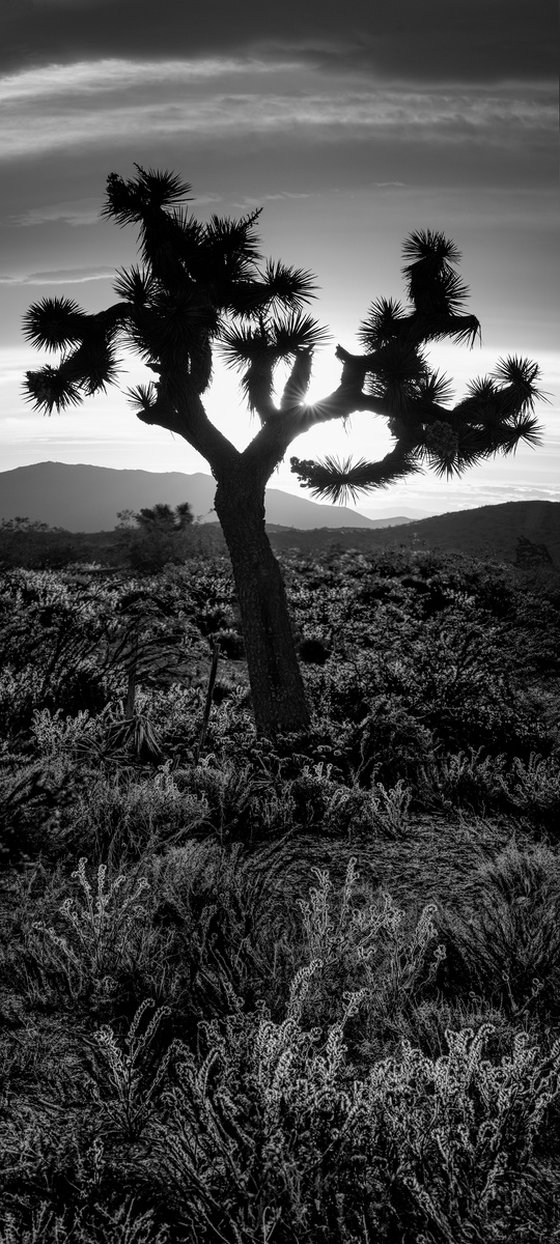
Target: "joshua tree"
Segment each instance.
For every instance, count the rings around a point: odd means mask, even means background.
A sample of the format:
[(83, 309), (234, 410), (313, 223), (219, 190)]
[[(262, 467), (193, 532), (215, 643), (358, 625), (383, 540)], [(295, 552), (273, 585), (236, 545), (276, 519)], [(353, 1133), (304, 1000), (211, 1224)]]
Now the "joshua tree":
[(135, 520), (139, 529), (148, 535), (159, 534), (171, 535), (184, 532), (193, 522), (192, 509), (187, 501), (177, 506), (174, 511), (168, 504), (161, 503), (149, 508), (144, 508), (134, 515)]
[[(154, 374), (154, 380), (127, 393), (139, 420), (178, 433), (207, 460), (216, 482), (215, 507), (229, 549), (243, 627), (257, 731), (268, 734), (305, 728), (310, 718), (293, 641), (282, 576), (265, 531), (264, 488), (294, 439), (314, 426), (365, 411), (386, 418), (395, 446), (380, 462), (291, 459), (292, 470), (313, 495), (337, 501), (388, 485), (426, 467), (450, 477), (497, 453), (511, 453), (519, 442), (538, 443), (538, 427), (532, 412), (537, 393), (538, 366), (520, 357), (501, 360), (492, 376), (472, 382), (467, 397), (452, 407), (448, 379), (431, 370), (422, 348), (443, 338), (472, 345), (480, 330), (478, 320), (463, 311), (468, 292), (455, 271), (460, 252), (441, 232), (415, 231), (403, 245), (409, 307), (382, 298), (372, 304), (358, 331), (363, 354), (355, 356), (339, 346), (340, 384), (319, 402), (306, 403), (314, 349), (327, 339), (327, 333), (305, 309), (316, 288), (309, 272), (261, 257), (256, 229), (260, 209), (237, 220), (213, 216), (208, 223), (200, 223), (185, 205), (191, 188), (176, 175), (137, 166), (133, 180), (110, 174), (102, 214), (121, 225), (137, 225), (142, 266), (117, 272), (114, 305), (90, 315), (68, 298), (47, 298), (29, 308), (24, 323), (25, 337), (36, 346), (60, 352), (58, 363), (26, 374), (26, 393), (35, 408), (48, 413), (67, 408), (117, 381), (119, 347), (133, 348)], [(208, 419), (202, 398), (211, 381), (214, 353), (241, 372), (241, 391), (261, 424), (247, 447), (241, 452)], [(273, 388), (278, 365), (288, 363), (289, 376), (278, 399)]]

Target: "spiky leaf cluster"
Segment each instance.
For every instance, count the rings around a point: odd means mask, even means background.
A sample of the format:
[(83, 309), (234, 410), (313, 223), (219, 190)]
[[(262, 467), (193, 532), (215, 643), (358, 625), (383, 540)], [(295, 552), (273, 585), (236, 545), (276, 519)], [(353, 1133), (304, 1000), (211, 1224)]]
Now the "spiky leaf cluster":
[(453, 269), (462, 257), (455, 244), (442, 233), (427, 229), (413, 232), (404, 242), (403, 257), (406, 261), (403, 271), (410, 305), (408, 309), (401, 303), (390, 299), (380, 298), (371, 304), (369, 311), (359, 327), (359, 340), (365, 351), (373, 351), (392, 340), (398, 340), (413, 346), (447, 338), (459, 343), (472, 345), (481, 331), (477, 318), (465, 313), (465, 304), (469, 296), (468, 287)]
[(448, 394), (448, 380), (432, 372), (421, 382), (419, 395), (409, 402), (404, 414), (395, 406), (395, 417), (388, 422), (396, 438), (395, 449), (378, 462), (368, 462), (364, 457), (354, 464), (350, 457), (342, 462), (330, 457), (318, 462), (291, 458), (292, 469), (314, 496), (334, 502), (356, 500), (360, 494), (389, 485), (426, 467), (440, 477), (457, 477), (498, 453), (509, 456), (522, 442), (534, 448), (540, 444), (541, 430), (533, 411), (537, 400), (546, 400), (537, 386), (539, 368), (534, 362), (516, 357), (499, 361), (493, 375), (471, 382), (466, 397), (450, 410), (440, 404)]
[(81, 341), (86, 317), (83, 311), (76, 302), (65, 297), (55, 299), (44, 298), (31, 306), (23, 319), (23, 333), (26, 340), (36, 348), (50, 350), (62, 350)]
[(533, 413), (535, 402), (543, 397), (537, 386), (539, 367), (529, 360), (513, 357), (499, 361), (493, 375), (472, 381), (464, 398), (453, 409), (446, 406), (452, 396), (449, 378), (430, 368), (422, 348), (431, 342), (447, 338), (458, 343), (473, 343), (480, 329), (477, 318), (463, 314), (468, 289), (453, 269), (461, 257), (456, 245), (442, 234), (428, 229), (413, 232), (403, 245), (404, 273), (410, 306), (382, 297), (373, 303), (358, 332), (364, 355), (351, 357), (340, 346), (337, 352), (349, 377), (363, 377), (363, 407), (375, 410), (376, 398), (396, 441), (394, 450), (379, 462), (326, 459), (316, 462), (292, 459), (292, 469), (315, 496), (335, 502), (349, 498), (355, 500), (359, 493), (387, 485), (425, 467), (444, 477), (458, 476), (497, 453), (511, 454), (522, 441), (534, 448), (540, 441), (540, 428)]
[(291, 468), (305, 488), (309, 488), (315, 497), (335, 503), (345, 504), (358, 502), (362, 494), (375, 488), (385, 488), (420, 470), (420, 464), (413, 451), (409, 451), (400, 443), (395, 448), (376, 463), (363, 458), (354, 463), (350, 457), (341, 460), (331, 455), (320, 461), (301, 460), (296, 457), (290, 459)]
[(188, 196), (192, 187), (176, 174), (167, 171), (151, 169), (146, 170), (136, 162), (137, 178), (126, 180), (115, 173), (108, 174), (106, 189), (106, 200), (101, 210), (101, 216), (116, 221), (121, 227), (132, 223), (142, 224), (147, 213), (168, 208), (177, 203), (182, 203)]
[[(128, 180), (111, 173), (103, 215), (121, 225), (137, 225), (141, 265), (118, 271), (114, 287), (119, 302), (92, 316), (68, 298), (44, 299), (31, 307), (24, 321), (24, 333), (33, 346), (59, 352), (59, 362), (27, 374), (25, 393), (37, 410), (65, 410), (116, 381), (122, 348), (132, 349), (154, 373), (154, 380), (128, 392), (138, 419), (184, 433), (188, 441), (190, 412), (200, 430), (200, 407), (193, 400), (210, 385), (214, 351), (219, 348), (226, 364), (238, 370), (247, 402), (265, 424), (275, 421), (266, 459), (272, 469), (293, 437), (317, 422), (346, 417), (354, 410), (369, 410), (385, 417), (396, 445), (381, 461), (292, 461), (300, 480), (318, 496), (337, 500), (388, 484), (424, 467), (446, 476), (456, 475), (496, 453), (512, 454), (519, 443), (538, 444), (539, 429), (533, 412), (538, 393), (538, 365), (516, 356), (499, 361), (494, 375), (473, 381), (463, 399), (452, 408), (449, 381), (429, 366), (424, 349), (438, 339), (472, 344), (481, 330), (477, 318), (464, 312), (468, 290), (455, 269), (461, 253), (441, 231), (415, 230), (403, 244), (403, 268), (408, 304), (381, 298), (373, 302), (358, 331), (363, 354), (355, 356), (338, 347), (343, 372), (338, 390), (316, 406), (306, 406), (313, 351), (327, 340), (327, 333), (305, 309), (316, 289), (310, 272), (261, 257), (258, 233), (259, 208), (236, 220), (214, 215), (204, 224), (186, 207), (190, 186), (175, 174), (136, 165), (136, 176)], [(273, 397), (278, 365), (290, 367), (279, 407)], [(287, 421), (284, 442), (278, 419)]]
[(264, 413), (271, 399), (273, 372), (278, 363), (324, 340), (324, 332), (302, 308), (313, 297), (314, 285), (310, 272), (275, 261), (262, 261), (257, 230), (260, 208), (234, 220), (214, 214), (206, 224), (199, 221), (184, 206), (191, 187), (175, 174), (135, 165), (136, 177), (126, 179), (113, 172), (108, 178), (103, 216), (120, 224), (138, 226), (141, 266), (118, 270), (114, 286), (119, 303), (96, 316), (87, 315), (69, 299), (46, 299), (30, 308), (23, 324), (26, 337), (34, 346), (60, 352), (59, 365), (26, 376), (27, 399), (43, 411), (62, 410), (116, 380), (119, 349), (130, 348), (159, 376), (155, 397), (151, 389), (132, 394), (139, 418), (154, 417), (157, 408), (163, 421), (165, 403), (172, 420), (174, 396), (204, 392), (211, 380), (213, 349), (222, 344), (227, 362), (243, 370), (243, 387), (250, 405)]
[(278, 314), (265, 318), (261, 316), (256, 327), (249, 323), (233, 326), (222, 334), (222, 353), (227, 366), (241, 371), (241, 385), (250, 409), (264, 413), (272, 400), (275, 370), (280, 362), (292, 361), (298, 355), (313, 350), (328, 339), (328, 331), (316, 323), (313, 317), (299, 309), (287, 314)]
[(412, 401), (424, 391), (429, 377), (429, 368), (426, 358), (420, 350), (397, 338), (389, 341), (378, 349), (366, 373), (365, 384), (365, 392), (390, 403), (396, 415), (404, 413)]

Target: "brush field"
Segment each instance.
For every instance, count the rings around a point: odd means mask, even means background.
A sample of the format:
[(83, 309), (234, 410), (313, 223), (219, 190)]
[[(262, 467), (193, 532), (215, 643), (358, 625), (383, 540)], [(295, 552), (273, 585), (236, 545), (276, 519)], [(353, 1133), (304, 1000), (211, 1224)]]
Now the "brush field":
[[(313, 718), (310, 735), (256, 740), (228, 560), (216, 551), (148, 575), (81, 562), (54, 570), (7, 567), (0, 580), (0, 624), (4, 647), (0, 688), (0, 1244), (426, 1244), (541, 1244), (560, 1240), (560, 578), (552, 572), (530, 574), (465, 556), (383, 549), (281, 555)], [(203, 725), (212, 647), (218, 641), (221, 655), (205, 737)]]

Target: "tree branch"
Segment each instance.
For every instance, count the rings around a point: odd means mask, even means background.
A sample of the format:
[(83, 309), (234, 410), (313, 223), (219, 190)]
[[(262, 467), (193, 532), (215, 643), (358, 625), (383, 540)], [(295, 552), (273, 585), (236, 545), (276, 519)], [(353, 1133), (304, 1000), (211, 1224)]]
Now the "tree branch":
[(281, 401), (281, 411), (285, 411), (302, 404), (308, 391), (311, 377), (313, 350), (309, 348), (302, 348), (296, 352), (294, 361), (289, 378), (284, 388)]
[(331, 456), (322, 463), (291, 457), (291, 468), (305, 488), (309, 488), (314, 496), (334, 502), (357, 501), (361, 492), (374, 488), (385, 487), (422, 469), (414, 451), (415, 447), (403, 439), (397, 441), (393, 449), (380, 460), (373, 462), (361, 459), (353, 465), (350, 458), (340, 462)]
[(214, 476), (232, 467), (242, 458), (239, 451), (215, 426), (207, 416), (204, 406), (196, 389), (182, 373), (171, 374), (167, 372), (161, 375), (157, 388), (157, 396), (155, 402), (136, 411), (137, 417), (145, 424), (159, 426), (179, 435), (207, 460)]

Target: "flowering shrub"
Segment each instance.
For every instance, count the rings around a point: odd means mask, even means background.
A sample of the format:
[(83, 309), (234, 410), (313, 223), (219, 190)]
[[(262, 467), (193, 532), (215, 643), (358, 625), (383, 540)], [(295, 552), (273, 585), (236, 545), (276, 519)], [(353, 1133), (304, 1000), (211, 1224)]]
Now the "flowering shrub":
[(109, 880), (107, 866), (101, 863), (97, 868), (94, 883), (88, 877), (87, 860), (84, 856), (71, 876), (77, 885), (77, 893), (65, 899), (59, 911), (56, 923), (47, 925), (38, 921), (30, 932), (29, 939), (39, 973), (53, 981), (74, 1000), (83, 998), (95, 1001), (111, 997), (118, 988), (122, 968), (138, 953), (143, 941), (146, 912), (140, 900), (148, 885), (147, 879), (142, 877), (135, 882), (122, 873)]
[(546, 1121), (560, 1091), (560, 1041), (547, 1053), (531, 1045), (525, 1033), (515, 1035), (511, 1052), (496, 1063), (484, 1055), (492, 1026), (446, 1032), (447, 1052), (432, 1060), (404, 1041), (397, 1055), (377, 1061), (369, 1072), (358, 1076), (349, 1061), (342, 1034), (361, 1004), (361, 994), (350, 995), (340, 1020), (325, 1032), (301, 1027), (301, 1005), (316, 968), (311, 964), (294, 978), (285, 1020), (276, 1024), (264, 1015), (240, 1015), (206, 1026), (207, 1055), (202, 1062), (186, 1052), (179, 1061), (177, 1084), (167, 1092), (166, 1124), (155, 1125), (153, 1154), (161, 1191), (186, 1227), (188, 1221), (201, 1241), (217, 1238), (292, 1241), (303, 1237), (351, 1240), (366, 1232), (365, 1238), (391, 1239), (397, 1222), (402, 1242), (493, 1240), (536, 1240), (533, 1204), (548, 1180), (544, 1144)]
[[(298, 644), (312, 640), (302, 672), (315, 717), (308, 732), (255, 739), (230, 571), (222, 554), (141, 577), (85, 565), (58, 571), (7, 571), (0, 586), (0, 621), (5, 639), (0, 682), (0, 967), (0, 1244), (289, 1244), (380, 1240), (390, 1244), (538, 1244), (559, 1237), (560, 1102), (558, 1095), (560, 963), (558, 822), (560, 779), (558, 592), (546, 582), (531, 586), (511, 570), (426, 551), (331, 552), (321, 556), (290, 551), (282, 560)], [(224, 641), (204, 746), (197, 755), (214, 639)]]
[(511, 844), (491, 862), (482, 865), (475, 880), (476, 902), (470, 909), (450, 912), (444, 922), (451, 971), (465, 990), (475, 990), (501, 999), (503, 1006), (514, 1016), (538, 1010), (547, 1014), (559, 1015), (560, 979), (560, 930), (558, 919), (560, 904), (560, 861), (557, 854), (542, 846), (523, 851)]

